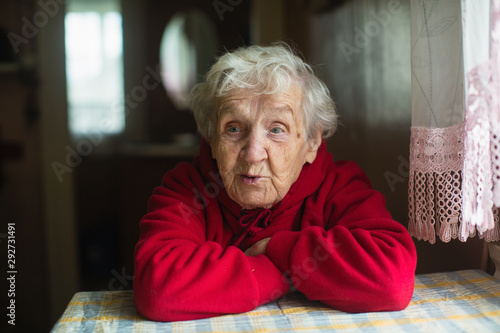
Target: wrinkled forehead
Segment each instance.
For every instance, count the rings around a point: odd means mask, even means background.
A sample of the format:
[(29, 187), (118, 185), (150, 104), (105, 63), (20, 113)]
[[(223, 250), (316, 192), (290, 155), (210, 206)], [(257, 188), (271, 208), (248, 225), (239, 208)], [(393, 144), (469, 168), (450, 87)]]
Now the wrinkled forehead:
[(240, 106), (244, 104), (247, 105), (253, 105), (259, 107), (265, 106), (268, 109), (277, 110), (285, 112), (291, 112), (294, 116), (298, 116), (302, 114), (302, 100), (303, 96), (301, 87), (296, 83), (285, 89), (272, 93), (264, 93), (256, 92), (252, 89), (242, 88), (235, 88), (229, 91), (229, 93), (224, 96), (216, 97), (216, 109), (219, 116), (228, 112), (232, 112)]

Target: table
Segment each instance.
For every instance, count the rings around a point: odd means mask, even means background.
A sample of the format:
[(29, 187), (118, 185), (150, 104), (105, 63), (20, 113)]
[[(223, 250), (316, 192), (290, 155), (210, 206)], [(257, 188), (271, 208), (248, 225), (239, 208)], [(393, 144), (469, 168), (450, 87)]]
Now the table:
[(300, 293), (290, 294), (279, 300), (259, 307), (248, 313), (224, 316), (207, 319), (167, 323), (149, 321), (137, 313), (133, 303), (133, 291), (118, 291), (80, 292), (74, 295), (63, 315), (53, 328), (52, 332), (223, 332), (330, 332), (336, 330), (354, 332), (500, 332), (500, 280), (480, 270), (464, 270), (452, 272), (416, 275), (415, 288), (412, 300), (408, 307), (402, 311), (351, 314), (331, 309), (318, 302), (309, 301)]

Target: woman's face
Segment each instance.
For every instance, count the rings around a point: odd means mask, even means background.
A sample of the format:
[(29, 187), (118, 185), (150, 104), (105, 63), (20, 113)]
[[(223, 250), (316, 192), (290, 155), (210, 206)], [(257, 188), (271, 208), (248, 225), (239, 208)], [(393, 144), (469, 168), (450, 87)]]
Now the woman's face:
[(321, 140), (320, 132), (314, 143), (308, 142), (304, 125), (302, 105), (302, 94), (300, 88), (294, 85), (288, 91), (274, 95), (256, 95), (247, 90), (241, 89), (235, 89), (231, 95), (217, 100), (217, 121), (216, 132), (211, 143), (212, 153), (217, 162), (220, 174), (228, 195), (244, 209), (268, 208), (282, 200), (292, 185), (297, 179), (305, 162), (313, 163)]

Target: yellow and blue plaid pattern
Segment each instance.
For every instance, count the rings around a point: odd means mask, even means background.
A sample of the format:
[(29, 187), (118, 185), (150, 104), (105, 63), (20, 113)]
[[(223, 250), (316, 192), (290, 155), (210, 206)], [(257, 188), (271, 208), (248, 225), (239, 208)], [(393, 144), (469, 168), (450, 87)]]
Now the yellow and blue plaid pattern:
[(465, 270), (454, 272), (416, 275), (414, 296), (408, 307), (403, 311), (351, 314), (331, 309), (318, 302), (309, 301), (299, 293), (291, 294), (277, 301), (259, 307), (248, 313), (199, 320), (167, 323), (149, 321), (138, 314), (133, 304), (133, 291), (97, 292), (81, 292), (74, 295), (65, 312), (53, 328), (52, 332), (176, 332), (262, 332), (329, 332), (337, 330), (354, 332), (500, 332), (500, 280), (493, 277), (479, 270)]

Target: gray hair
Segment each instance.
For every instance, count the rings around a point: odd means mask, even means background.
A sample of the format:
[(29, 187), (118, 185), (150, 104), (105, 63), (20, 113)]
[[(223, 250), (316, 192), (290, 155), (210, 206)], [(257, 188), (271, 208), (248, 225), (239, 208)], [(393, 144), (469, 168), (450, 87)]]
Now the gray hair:
[(208, 72), (204, 82), (197, 84), (190, 93), (190, 104), (200, 133), (204, 139), (210, 142), (215, 132), (217, 119), (216, 98), (227, 96), (232, 89), (239, 88), (248, 89), (257, 94), (274, 94), (288, 90), (292, 83), (298, 83), (302, 89), (303, 95), (302, 109), (304, 113), (305, 127), (308, 139), (313, 139), (320, 130), (324, 139), (334, 134), (337, 126), (337, 116), (334, 103), (331, 98), (327, 87), (314, 73), (311, 67), (305, 63), (284, 42), (265, 47), (257, 46), (242, 47), (232, 52), (227, 53), (221, 56)]

